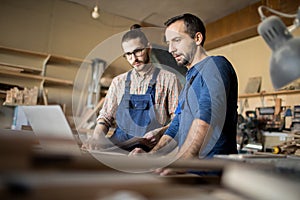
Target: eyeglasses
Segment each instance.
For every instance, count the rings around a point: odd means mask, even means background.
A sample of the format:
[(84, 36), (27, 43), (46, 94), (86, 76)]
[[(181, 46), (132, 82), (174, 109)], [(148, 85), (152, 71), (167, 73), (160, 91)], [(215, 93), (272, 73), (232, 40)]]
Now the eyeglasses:
[(132, 52), (128, 52), (123, 54), (123, 58), (124, 57), (128, 59), (131, 59), (133, 54), (136, 58), (137, 57), (143, 56), (145, 51), (143, 51), (147, 48), (139, 48), (141, 49), (136, 49)]

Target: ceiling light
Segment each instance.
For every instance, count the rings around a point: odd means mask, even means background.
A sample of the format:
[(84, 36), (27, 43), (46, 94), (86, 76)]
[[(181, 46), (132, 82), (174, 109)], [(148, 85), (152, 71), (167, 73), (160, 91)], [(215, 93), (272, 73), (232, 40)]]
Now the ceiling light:
[(91, 17), (95, 19), (99, 18), (100, 15), (98, 11), (99, 10), (97, 5), (96, 5), (93, 10), (91, 14), (93, 16)]
[[(270, 73), (273, 86), (276, 90), (282, 87), (299, 78), (300, 78), (300, 38), (294, 38), (290, 32), (298, 27), (299, 27), (300, 13), (300, 6), (298, 9), (298, 14), (292, 15), (287, 14), (279, 12), (265, 6), (259, 6), (259, 13), (263, 21), (258, 25), (258, 33), (263, 37), (265, 41), (272, 50), (272, 55), (270, 63)], [(294, 24), (290, 30), (287, 29), (285, 25), (279, 17), (275, 16), (271, 16), (267, 18), (263, 15), (262, 11), (263, 7), (271, 12), (284, 17), (295, 18)]]

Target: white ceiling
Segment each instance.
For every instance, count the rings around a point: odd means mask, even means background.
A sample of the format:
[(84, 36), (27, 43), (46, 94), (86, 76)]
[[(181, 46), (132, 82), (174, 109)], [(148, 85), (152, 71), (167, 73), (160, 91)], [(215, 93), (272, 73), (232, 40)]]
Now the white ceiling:
[(212, 22), (234, 12), (235, 12), (247, 6), (259, 1), (260, 0), (68, 0), (85, 6), (92, 10), (92, 8), (98, 3), (99, 8), (105, 12), (109, 13), (130, 19), (137, 21), (141, 23), (142, 22), (158, 26), (163, 26), (163, 24), (167, 19), (176, 15), (188, 12), (194, 14), (198, 16), (206, 23)]

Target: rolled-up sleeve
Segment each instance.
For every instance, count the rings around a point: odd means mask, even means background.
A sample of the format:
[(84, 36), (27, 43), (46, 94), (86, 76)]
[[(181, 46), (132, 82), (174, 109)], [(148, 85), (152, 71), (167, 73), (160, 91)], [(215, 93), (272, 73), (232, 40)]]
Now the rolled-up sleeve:
[(168, 94), (168, 107), (169, 113), (172, 119), (175, 115), (175, 111), (177, 107), (178, 103), (178, 100), (181, 89), (181, 85), (179, 81), (176, 76), (175, 74), (174, 77), (171, 79)]
[(168, 135), (173, 138), (175, 137), (178, 131), (179, 127), (179, 116), (177, 115), (176, 114), (172, 121), (168, 129), (166, 130), (165, 135)]
[(115, 79), (113, 79), (108, 91), (106, 95), (102, 109), (101, 109), (97, 118), (97, 120), (102, 119), (111, 126), (112, 123), (115, 117), (118, 106), (118, 100), (117, 93), (118, 95), (117, 86), (117, 80)]
[[(199, 106), (195, 116), (194, 117), (204, 121), (209, 124), (210, 124), (211, 120), (211, 113), (212, 109), (210, 92), (208, 87), (202, 76), (198, 76), (195, 80), (194, 84), (192, 85), (196, 95), (197, 95), (198, 103)], [(197, 108), (197, 106), (194, 107)]]

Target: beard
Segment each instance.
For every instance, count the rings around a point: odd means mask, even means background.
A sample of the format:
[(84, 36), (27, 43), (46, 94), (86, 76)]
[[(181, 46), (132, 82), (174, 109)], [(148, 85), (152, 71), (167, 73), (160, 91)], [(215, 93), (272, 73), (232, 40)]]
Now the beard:
[(194, 45), (191, 45), (190, 49), (192, 49), (188, 52), (179, 54), (181, 57), (181, 59), (179, 60), (175, 59), (179, 67), (180, 66), (187, 67), (191, 64), (194, 59), (197, 49), (197, 47), (194, 43)]
[(189, 61), (187, 59), (183, 58), (182, 61), (177, 62), (178, 66), (182, 67), (186, 67), (189, 63)]
[(190, 63), (188, 59), (182, 54), (181, 55), (181, 59), (179, 60), (178, 61), (175, 57), (175, 60), (178, 66), (181, 67), (185, 67)]
[(142, 61), (137, 58), (136, 58), (135, 62), (143, 64), (147, 64), (150, 63), (150, 56), (148, 53), (144, 60), (142, 60)]
[(136, 63), (140, 66), (137, 66), (133, 64), (132, 66), (138, 71), (143, 71), (147, 66), (150, 62), (150, 56), (148, 53), (147, 55), (143, 61), (142, 61), (137, 58), (136, 57), (135, 63)]
[(150, 56), (147, 52), (147, 57), (145, 59), (144, 64), (146, 64), (150, 63)]

